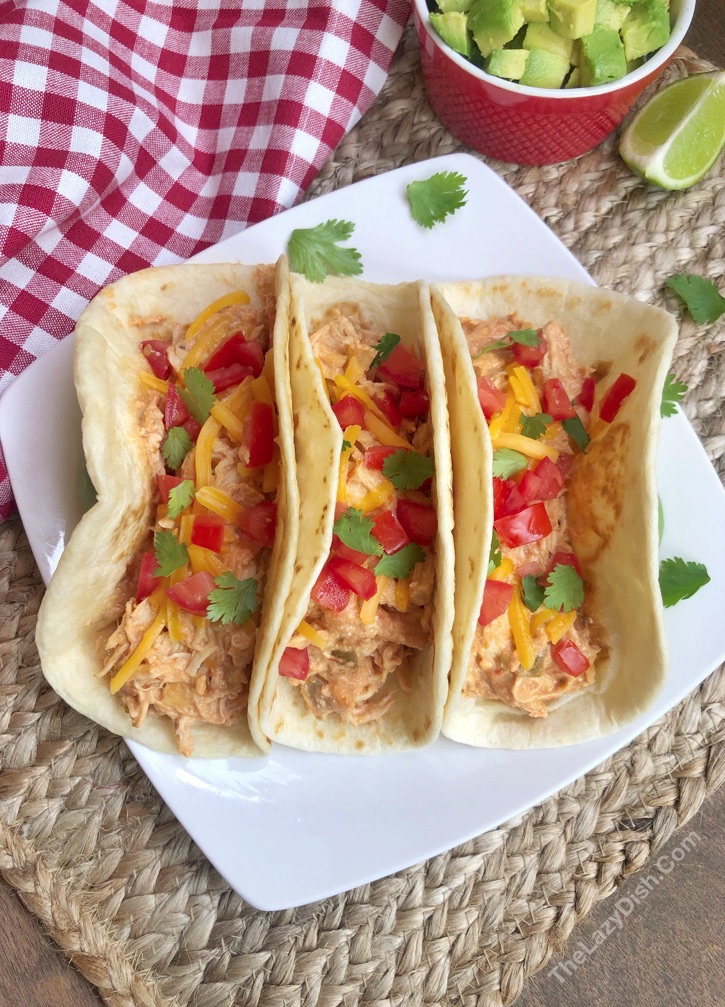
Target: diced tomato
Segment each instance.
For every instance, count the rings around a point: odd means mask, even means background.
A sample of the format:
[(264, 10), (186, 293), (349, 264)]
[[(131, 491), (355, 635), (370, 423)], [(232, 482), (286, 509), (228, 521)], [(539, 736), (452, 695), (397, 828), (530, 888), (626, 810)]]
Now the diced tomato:
[(381, 395), (375, 396), (373, 398), (383, 414), (388, 420), (392, 426), (396, 428), (400, 426), (401, 420), (401, 416), (398, 404), (394, 395), (389, 389), (384, 389)]
[(176, 385), (170, 382), (166, 396), (164, 408), (164, 425), (167, 430), (173, 427), (182, 425), (190, 416), (189, 412), (178, 391)]
[(533, 470), (526, 471), (519, 487), (524, 500), (529, 504), (538, 501), (554, 499), (561, 493), (564, 485), (564, 478), (557, 465), (547, 457), (537, 463)]
[(518, 513), (506, 516), (494, 521), (494, 526), (502, 543), (509, 547), (515, 547), (540, 540), (550, 534), (553, 529), (544, 503), (540, 502), (526, 508)]
[(402, 392), (399, 405), (400, 416), (403, 418), (415, 418), (427, 415), (430, 408), (430, 401), (428, 393), (423, 389), (409, 390), (407, 389)]
[(217, 553), (221, 551), (224, 538), (224, 520), (220, 517), (209, 515), (195, 515), (192, 528), (191, 537), (192, 544), (205, 548)]
[(371, 557), (367, 554), (354, 549), (345, 544), (337, 535), (333, 535), (331, 551), (337, 556), (359, 565), (363, 564)]
[(269, 403), (254, 401), (246, 418), (244, 426), (242, 443), (245, 450), (246, 464), (248, 468), (256, 468), (266, 465), (272, 460), (274, 452), (274, 409)]
[(594, 401), (596, 382), (594, 377), (588, 377), (584, 379), (578, 399), (580, 406), (591, 413)]
[(330, 566), (329, 560), (323, 568), (311, 591), (311, 598), (322, 607), (331, 611), (339, 612), (345, 609), (349, 601), (351, 593), (348, 587), (342, 583)]
[(622, 372), (607, 391), (601, 403), (599, 411), (600, 418), (606, 422), (611, 423), (616, 417), (624, 401), (631, 393), (636, 385), (636, 380), (627, 374)]
[(537, 333), (541, 341), (535, 346), (528, 346), (520, 343), (514, 342), (511, 348), (514, 356), (518, 364), (530, 369), (540, 365), (548, 349), (548, 343), (539, 330)]
[(351, 425), (357, 425), (364, 427), (365, 408), (361, 402), (352, 395), (345, 395), (332, 407), (340, 425), (343, 429)]
[(506, 393), (497, 389), (487, 377), (481, 376), (478, 380), (477, 385), (479, 402), (484, 415), (487, 420), (490, 419), (504, 408), (507, 398)]
[(201, 429), (201, 425), (191, 416), (180, 425), (189, 435), (190, 439), (195, 443), (198, 438)]
[(521, 490), (512, 479), (504, 480), (493, 476), (494, 519), (517, 513), (527, 507), (527, 501), (522, 494)]
[(141, 351), (149, 364), (154, 374), (159, 378), (166, 381), (171, 376), (171, 366), (169, 362), (167, 353), (169, 344), (161, 340), (147, 340), (140, 343)]
[(519, 490), (526, 504), (530, 504), (543, 498), (540, 495), (541, 485), (541, 481), (534, 471), (528, 469), (524, 471), (523, 476), (519, 484)]
[(180, 607), (195, 615), (206, 615), (209, 595), (215, 587), (213, 576), (207, 571), (201, 571), (169, 587), (166, 592), (167, 596)]
[(424, 366), (422, 362), (415, 353), (400, 343), (393, 350), (389, 357), (378, 367), (377, 371), (379, 376), (394, 383), (402, 388), (418, 389), (422, 386)]
[(152, 575), (158, 564), (154, 552), (148, 551), (143, 555), (139, 571), (136, 594), (136, 602), (139, 603), (149, 596), (157, 586), (158, 578)]
[(577, 556), (574, 553), (557, 550), (552, 557), (549, 564), (547, 573), (551, 573), (558, 565), (573, 566), (577, 572), (581, 577), (581, 570)]
[(393, 554), (409, 543), (409, 539), (404, 529), (395, 514), (392, 510), (384, 510), (373, 518), (373, 535), (382, 546), (386, 554)]
[(163, 504), (168, 504), (170, 491), (184, 481), (182, 477), (163, 474), (158, 477), (158, 485), (160, 500)]
[(550, 415), (556, 421), (574, 417), (576, 414), (566, 391), (559, 379), (552, 378), (545, 381), (543, 387), (543, 403), (544, 411)]
[(239, 519), (239, 524), (242, 529), (252, 540), (260, 545), (268, 547), (273, 546), (275, 537), (277, 513), (277, 504), (271, 501), (263, 501), (244, 510)]
[(556, 644), (552, 646), (552, 656), (555, 662), (561, 670), (574, 677), (577, 677), (584, 673), (590, 666), (590, 662), (572, 640), (562, 639)]
[(308, 677), (310, 664), (309, 653), (309, 647), (301, 649), (287, 647), (284, 651), (280, 659), (278, 670), (279, 675), (303, 681)]
[(364, 463), (366, 467), (378, 471), (382, 471), (385, 459), (402, 449), (394, 446), (384, 445), (377, 445), (366, 449), (364, 456)]
[(252, 369), (248, 366), (237, 363), (234, 363), (228, 367), (206, 370), (206, 376), (213, 382), (215, 391), (217, 394), (229, 388), (239, 384), (246, 378), (254, 376)]
[(250, 368), (254, 377), (258, 377), (262, 372), (264, 364), (264, 351), (260, 343), (253, 341), (247, 341), (241, 332), (237, 332), (224, 342), (212, 355), (203, 369), (210, 376), (210, 372), (218, 369), (230, 367), (236, 363)]
[(485, 584), (483, 599), (478, 620), (479, 625), (484, 627), (505, 613), (513, 595), (514, 586), (501, 580), (488, 579)]
[(377, 588), (375, 575), (371, 570), (338, 556), (334, 556), (328, 562), (329, 568), (340, 581), (355, 594), (362, 599), (367, 600), (375, 595)]
[(410, 541), (423, 546), (428, 545), (432, 542), (437, 530), (437, 516), (434, 508), (403, 499), (399, 499), (396, 508), (396, 515)]

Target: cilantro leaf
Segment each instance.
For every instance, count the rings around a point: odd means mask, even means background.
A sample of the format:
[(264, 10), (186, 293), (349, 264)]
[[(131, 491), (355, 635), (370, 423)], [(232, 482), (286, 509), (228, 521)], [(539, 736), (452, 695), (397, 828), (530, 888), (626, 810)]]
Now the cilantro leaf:
[(208, 418), (212, 407), (216, 401), (215, 388), (213, 383), (201, 369), (194, 367), (182, 371), (186, 387), (178, 389), (180, 395), (191, 415), (197, 422), (203, 425)]
[(259, 604), (257, 595), (258, 583), (256, 579), (250, 577), (240, 581), (231, 571), (226, 571), (214, 578), (214, 582), (217, 587), (210, 592), (207, 613), (207, 618), (211, 621), (226, 624), (233, 623), (241, 625), (245, 622), (257, 611)]
[(169, 429), (161, 448), (162, 455), (167, 464), (171, 469), (176, 470), (180, 467), (186, 456), (193, 446), (193, 443), (187, 431), (182, 427), (173, 427)]
[(456, 172), (447, 171), (434, 174), (429, 179), (412, 182), (407, 187), (407, 196), (413, 218), (418, 224), (427, 229), (432, 228), (434, 224), (442, 222), (450, 214), (465, 205), (468, 192), (462, 188), (467, 181), (466, 177)]
[(501, 565), (502, 559), (502, 555), (499, 537), (494, 528), (492, 535), (492, 539), (489, 553), (488, 576)]
[(579, 448), (585, 454), (591, 439), (578, 415), (571, 418), (562, 420), (562, 426), (570, 438)]
[(375, 368), (388, 359), (395, 348), (401, 341), (401, 337), (395, 333), (385, 332), (375, 347), (376, 353), (370, 365), (370, 368)]
[(349, 440), (343, 439), (343, 440), (341, 448), (341, 452), (343, 452), (347, 450), (351, 450), (353, 446)]
[(566, 564), (558, 564), (547, 577), (547, 585), (544, 592), (544, 602), (547, 608), (563, 612), (568, 612), (579, 607), (584, 599), (584, 589), (582, 579), (574, 566)]
[(176, 519), (190, 505), (195, 495), (195, 489), (193, 480), (187, 479), (171, 489), (169, 493), (168, 508), (167, 514), (169, 518)]
[(546, 590), (533, 575), (527, 575), (522, 578), (521, 584), (522, 592), (522, 599), (527, 608), (533, 613), (543, 604)]
[(398, 491), (417, 489), (434, 474), (434, 459), (429, 456), (424, 456), (413, 450), (402, 448), (384, 459), (382, 471), (384, 476), (390, 480)]
[(686, 562), (680, 557), (666, 558), (660, 562), (659, 577), (659, 583), (664, 607), (672, 607), (680, 601), (691, 597), (702, 587), (710, 581), (710, 577), (704, 564), (691, 561)]
[(383, 551), (382, 545), (372, 536), (373, 522), (372, 518), (363, 515), (361, 510), (349, 507), (334, 523), (333, 530), (345, 545), (360, 552), (370, 555), (381, 555)]
[(154, 547), (155, 557), (158, 565), (153, 572), (154, 577), (165, 577), (170, 575), (189, 561), (189, 555), (186, 545), (177, 541), (172, 530), (160, 530), (154, 534)]
[(409, 543), (392, 555), (384, 555), (375, 566), (375, 575), (403, 579), (407, 578), (416, 564), (424, 560), (426, 555), (422, 547), (414, 543)]
[(663, 389), (661, 401), (660, 414), (663, 417), (668, 417), (676, 414), (675, 404), (683, 399), (683, 398), (689, 387), (683, 382), (679, 381), (674, 373), (670, 372), (666, 377)]
[(361, 255), (355, 248), (339, 247), (338, 242), (348, 240), (356, 227), (352, 222), (332, 219), (313, 227), (293, 230), (288, 241), (288, 253), (292, 271), (304, 274), (311, 282), (321, 282), (329, 275), (352, 276), (362, 272)]
[(667, 279), (667, 284), (685, 303), (693, 319), (700, 324), (710, 324), (717, 320), (725, 311), (725, 298), (719, 292), (715, 284), (709, 279), (693, 274), (675, 274)]
[(536, 330), (530, 329), (513, 330), (500, 339), (493, 342), (484, 347), (479, 353), (474, 355), (473, 360), (487, 352), (500, 349), (509, 348), (515, 343), (531, 347), (538, 346), (541, 341), (541, 337)]
[(538, 413), (532, 416), (526, 416), (522, 414), (520, 418), (521, 430), (523, 435), (532, 439), (537, 440), (544, 434), (547, 428), (553, 421), (552, 415), (544, 413)]
[(527, 458), (521, 453), (509, 448), (502, 448), (494, 451), (493, 456), (493, 475), (502, 479), (507, 479), (523, 469), (527, 467)]

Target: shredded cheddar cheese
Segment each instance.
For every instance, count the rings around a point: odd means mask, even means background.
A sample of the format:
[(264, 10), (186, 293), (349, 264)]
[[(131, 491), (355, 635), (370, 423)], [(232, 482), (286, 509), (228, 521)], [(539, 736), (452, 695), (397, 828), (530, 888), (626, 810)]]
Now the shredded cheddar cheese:
[(395, 584), (395, 606), (400, 612), (405, 613), (409, 607), (410, 599), (410, 583), (409, 579), (398, 579)]
[(212, 451), (214, 442), (223, 425), (211, 414), (202, 427), (197, 440), (195, 452), (195, 469), (196, 477), (195, 482), (197, 488), (209, 486), (212, 480)]
[(556, 462), (560, 453), (550, 446), (521, 434), (503, 432), (492, 438), (494, 449), (507, 448), (515, 450), (528, 457), (539, 460), (547, 457)]
[(210, 572), (213, 576), (217, 576), (226, 572), (227, 568), (216, 553), (206, 548), (193, 544), (189, 544), (188, 549), (192, 570), (194, 574), (204, 571)]
[(297, 628), (297, 632), (308, 640), (308, 641), (321, 650), (324, 650), (327, 643), (326, 639), (323, 635), (313, 628), (310, 624), (303, 620)]
[(568, 613), (564, 614), (557, 613), (546, 625), (546, 634), (551, 643), (555, 644), (572, 628), (577, 617), (577, 611), (573, 610)]
[(365, 414), (365, 426), (377, 439), (381, 444), (409, 449), (411, 445), (392, 430), (386, 422), (382, 422), (372, 411), (367, 410)]
[(382, 594), (388, 578), (382, 576), (376, 577), (377, 588), (376, 593), (369, 599), (363, 602), (360, 609), (360, 616), (361, 622), (365, 625), (371, 625), (375, 623), (376, 616)]
[(514, 567), (512, 560), (508, 557), (503, 557), (499, 566), (492, 572), (488, 575), (488, 579), (504, 581), (513, 573)]
[(529, 627), (528, 613), (523, 603), (517, 586), (513, 593), (508, 609), (508, 617), (518, 658), (524, 670), (529, 671), (533, 666), (535, 659), (535, 653)]
[(385, 480), (373, 489), (369, 491), (359, 500), (355, 502), (355, 506), (361, 510), (363, 514), (367, 514), (380, 507), (390, 499), (395, 494), (395, 487), (389, 480)]
[(511, 370), (509, 376), (509, 381), (517, 403), (535, 413), (541, 413), (541, 405), (538, 393), (534, 385), (529, 372), (524, 366), (514, 366)]
[[(223, 318), (216, 320), (202, 333), (184, 360), (184, 369), (196, 366), (216, 349), (227, 335), (229, 325), (227, 320)], [(236, 291), (219, 298), (198, 315), (185, 332), (184, 342), (189, 343), (207, 324), (216, 314), (225, 308), (237, 304), (250, 304), (249, 295), (244, 291)]]
[(241, 517), (244, 512), (243, 508), (227, 494), (217, 488), (209, 486), (204, 486), (197, 489), (196, 500), (206, 509), (232, 523), (238, 524)]
[(150, 597), (150, 600), (160, 606), (158, 613), (151, 626), (147, 629), (137, 647), (110, 681), (110, 690), (112, 694), (116, 694), (137, 671), (144, 660), (151, 650), (156, 640), (166, 625), (166, 606), (164, 602), (164, 588), (157, 588)]
[(151, 389), (156, 391), (165, 396), (168, 392), (168, 381), (161, 379), (149, 372), (141, 370), (140, 375), (141, 382)]

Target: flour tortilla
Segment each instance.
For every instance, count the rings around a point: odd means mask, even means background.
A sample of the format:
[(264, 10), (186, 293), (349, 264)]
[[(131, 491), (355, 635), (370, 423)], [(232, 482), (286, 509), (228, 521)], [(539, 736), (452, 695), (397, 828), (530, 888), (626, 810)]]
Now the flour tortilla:
[[(169, 337), (175, 324), (187, 325), (220, 296), (241, 289), (248, 291), (253, 305), (262, 308), (255, 282), (256, 265), (188, 265), (147, 269), (126, 277), (103, 290), (84, 311), (76, 326), (75, 383), (83, 417), (83, 441), (89, 475), (98, 493), (98, 501), (82, 518), (64, 551), (40, 609), (36, 638), (44, 675), (58, 694), (75, 709), (117, 734), (162, 752), (177, 753), (175, 734), (170, 719), (150, 714), (139, 728), (134, 728), (119, 697), (110, 694), (108, 679), (96, 677), (104, 661), (104, 645), (134, 587), (128, 584), (127, 571), (153, 524), (155, 480), (138, 430), (143, 400), (139, 374), (149, 369), (138, 347), (143, 339)], [(277, 307), (273, 342), (280, 445), (282, 459), (277, 534), (270, 561), (262, 616), (250, 686), (249, 719), (227, 727), (200, 723), (192, 729), (194, 757), (259, 756), (270, 747), (254, 717), (261, 684), (291, 578), (296, 545), (298, 504), (291, 424), (291, 401), (287, 376), (289, 277), (286, 260), (279, 261), (275, 276)]]
[[(649, 707), (665, 681), (668, 660), (658, 579), (657, 498), (655, 472), (661, 393), (677, 335), (676, 323), (666, 312), (627, 297), (579, 283), (556, 279), (503, 276), (479, 282), (441, 284), (432, 289), (432, 305), (443, 350), (453, 442), (456, 573), (455, 591), (454, 652), (443, 731), (451, 739), (480, 747), (527, 748), (563, 746), (601, 737), (632, 721)], [(568, 512), (573, 542), (588, 583), (588, 610), (605, 631), (606, 647), (598, 660), (594, 684), (551, 707), (547, 718), (532, 718), (497, 701), (463, 697), (462, 691), (486, 577), (492, 527), (492, 446), (477, 398), (475, 373), (458, 318), (490, 319), (514, 312), (537, 329), (550, 320), (562, 324), (577, 360), (611, 377), (604, 388), (622, 371), (636, 378), (638, 384), (605, 436), (592, 442), (586, 455), (577, 456), (568, 493)]]
[[(290, 372), (300, 501), (299, 542), (294, 578), (260, 703), (260, 724), (271, 740), (297, 748), (324, 752), (374, 754), (420, 747), (434, 740), (440, 732), (451, 654), (453, 562), (451, 462), (442, 360), (431, 313), (428, 288), (423, 282), (386, 286), (333, 278), (318, 286), (292, 275), (290, 337)], [(330, 405), (309, 339), (331, 309), (348, 305), (361, 312), (371, 330), (395, 332), (425, 360), (431, 407), (435, 459), (434, 500), (438, 516), (436, 547), (436, 585), (434, 593), (433, 645), (411, 658), (413, 689), (401, 695), (380, 721), (350, 727), (334, 715), (318, 721), (304, 703), (298, 688), (276, 671), (283, 650), (305, 616), (312, 587), (328, 556), (332, 539), (342, 432)]]

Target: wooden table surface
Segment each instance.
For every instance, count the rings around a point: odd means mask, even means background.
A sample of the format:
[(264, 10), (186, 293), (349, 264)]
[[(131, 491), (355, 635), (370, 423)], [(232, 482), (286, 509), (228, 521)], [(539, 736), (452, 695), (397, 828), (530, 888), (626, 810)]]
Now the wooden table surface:
[[(722, 792), (708, 802), (686, 832), (695, 831), (700, 839), (657, 889), (630, 914), (622, 928), (589, 955), (583, 965), (555, 970), (553, 961), (529, 982), (516, 1007), (557, 1007), (565, 1003), (588, 1007), (680, 1007), (684, 1004), (700, 1007), (719, 1007), (725, 1000), (725, 916), (722, 909), (724, 890), (722, 868), (725, 861), (725, 796)], [(46, 938), (38, 924), (7, 885), (0, 880), (0, 1007), (19, 1003), (27, 1007), (98, 1007), (102, 1002), (90, 985), (70, 966), (61, 952)], [(725, 14), (721, 0), (699, 0), (694, 21), (685, 41), (695, 52), (725, 68)], [(575, 933), (568, 954), (573, 954), (580, 940), (592, 948), (594, 932), (604, 927), (614, 909), (613, 898), (601, 903)], [(637, 874), (621, 888), (617, 898), (624, 898), (638, 886)], [(676, 834), (663, 853), (675, 848), (682, 839)]]

